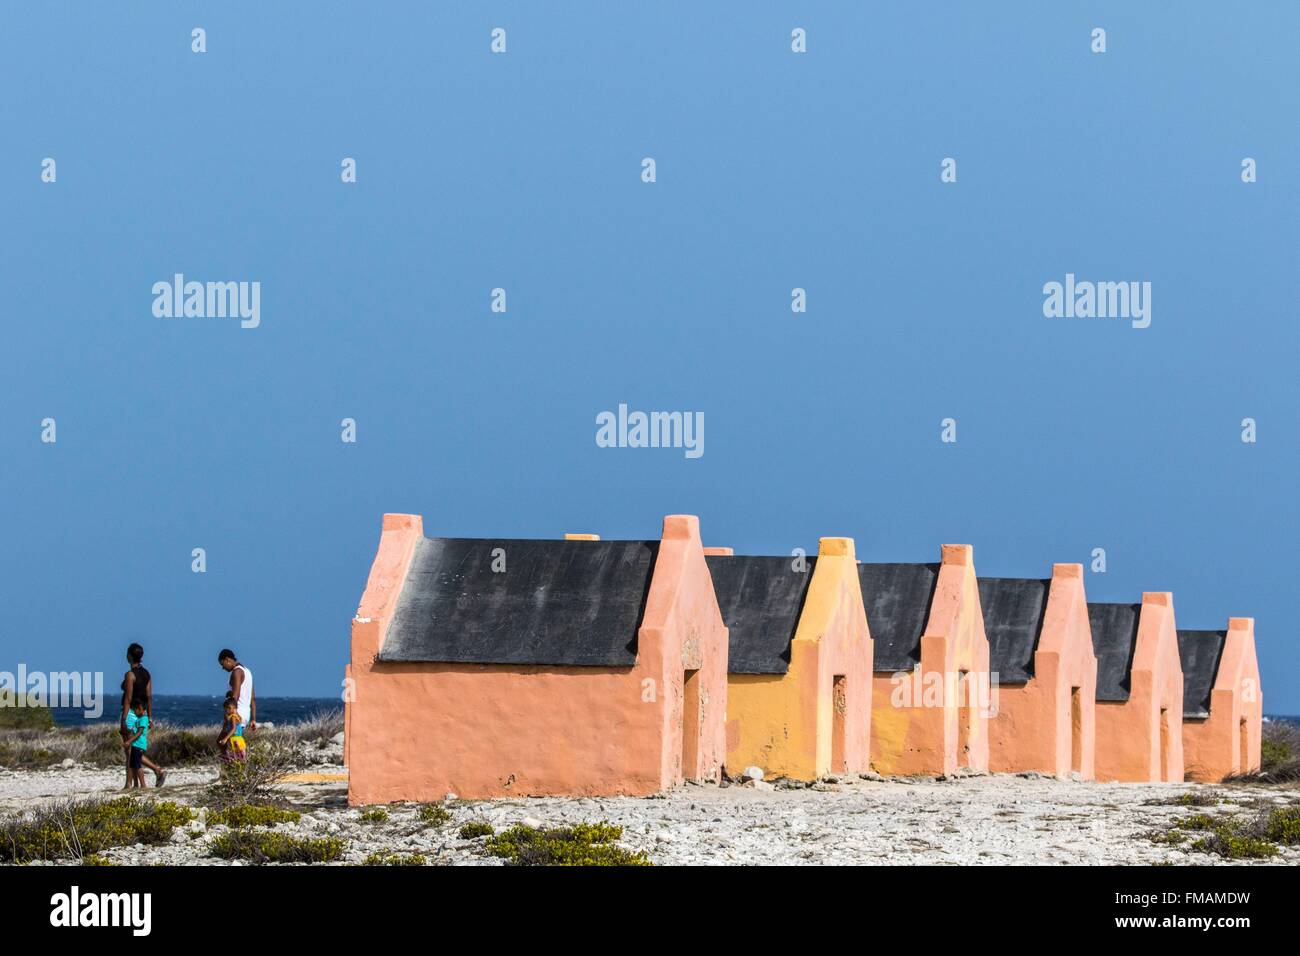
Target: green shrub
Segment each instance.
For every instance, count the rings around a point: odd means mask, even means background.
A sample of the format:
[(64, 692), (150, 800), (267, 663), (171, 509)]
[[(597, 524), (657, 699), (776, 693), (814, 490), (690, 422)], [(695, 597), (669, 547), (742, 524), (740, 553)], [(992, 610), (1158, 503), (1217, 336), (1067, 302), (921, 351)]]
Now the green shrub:
[(208, 788), (205, 799), (211, 806), (222, 807), (236, 805), (265, 803), (271, 799), (273, 786), (298, 767), (299, 760), (296, 750), (292, 745), (276, 740), (250, 741), (245, 761), (222, 765), (218, 782)]
[(1261, 764), (1258, 772), (1250, 772), (1229, 778), (1225, 783), (1255, 783), (1259, 782), (1280, 783), (1300, 781), (1300, 726), (1284, 720), (1272, 720), (1262, 724), (1261, 743)]
[(322, 863), (337, 860), (346, 846), (342, 840), (330, 837), (320, 838), (300, 838), (276, 831), (241, 829), (228, 832), (217, 837), (209, 844), (209, 854), (224, 859), (239, 859), (258, 864), (269, 863)]
[(1177, 805), (1188, 807), (1202, 807), (1219, 805), (1225, 801), (1216, 793), (1206, 793), (1199, 790), (1195, 790), (1182, 794), (1174, 799)]
[(1180, 830), (1176, 829), (1172, 829), (1166, 832), (1152, 834), (1151, 838), (1154, 843), (1172, 846), (1178, 846), (1184, 843), (1188, 836)]
[(492, 836), (495, 832), (493, 826), (485, 822), (477, 821), (472, 822), (468, 822), (461, 826), (458, 834), (461, 839), (472, 839), (485, 836)]
[(1173, 826), (1179, 829), (1191, 831), (1211, 831), (1226, 825), (1225, 818), (1202, 813), (1176, 820)]
[(215, 742), (215, 733), (202, 734), (194, 730), (161, 724), (150, 728), (148, 756), (156, 763), (164, 767), (210, 762), (219, 758), (219, 749)]
[(51, 730), (56, 726), (52, 713), (48, 707), (32, 705), (24, 695), (17, 694), (12, 690), (0, 691), (0, 728), (8, 729)]
[(418, 854), (404, 855), (385, 851), (368, 854), (363, 862), (363, 866), (424, 866), (427, 862), (425, 856)]
[(1270, 808), (1252, 817), (1236, 815), (1219, 816), (1197, 814), (1173, 821), (1168, 832), (1151, 836), (1154, 842), (1167, 845), (1182, 844), (1190, 832), (1200, 837), (1187, 845), (1190, 850), (1217, 855), (1229, 859), (1265, 859), (1279, 854), (1278, 844), (1290, 846), (1300, 844), (1300, 807)]
[(1264, 820), (1261, 827), (1264, 838), (1278, 844), (1289, 846), (1294, 846), (1300, 844), (1300, 807), (1273, 808)]
[(1266, 840), (1236, 833), (1227, 827), (1223, 827), (1192, 843), (1191, 850), (1215, 854), (1228, 859), (1262, 859), (1274, 856), (1279, 852), (1277, 848)]
[(189, 808), (168, 801), (141, 801), (126, 796), (107, 801), (77, 800), (8, 816), (0, 820), (0, 862), (25, 863), (37, 860), (83, 859), (110, 848), (137, 844), (158, 845), (166, 842), (175, 828), (191, 821), (195, 815)]
[(258, 826), (272, 826), (282, 823), (295, 823), (302, 817), (298, 811), (283, 809), (271, 806), (251, 804), (238, 804), (210, 811), (207, 819), (208, 825), (225, 825), (233, 829)]
[(359, 815), (360, 822), (375, 824), (384, 823), (389, 820), (389, 815), (386, 809), (378, 807), (363, 810)]
[(92, 854), (85, 857), (80, 861), (80, 865), (84, 866), (103, 867), (117, 866), (119, 865), (98, 854)]
[(424, 824), (432, 826), (442, 826), (451, 820), (451, 813), (442, 804), (422, 804), (417, 811), (417, 816)]
[(570, 827), (538, 829), (522, 825), (516, 825), (489, 839), (486, 844), (487, 853), (506, 860), (508, 865), (579, 866), (650, 866), (652, 862), (642, 853), (634, 853), (615, 845), (623, 831), (621, 827), (603, 823), (580, 824)]
[(1285, 764), (1292, 758), (1291, 749), (1282, 740), (1264, 739), (1261, 743), (1261, 769), (1266, 770)]

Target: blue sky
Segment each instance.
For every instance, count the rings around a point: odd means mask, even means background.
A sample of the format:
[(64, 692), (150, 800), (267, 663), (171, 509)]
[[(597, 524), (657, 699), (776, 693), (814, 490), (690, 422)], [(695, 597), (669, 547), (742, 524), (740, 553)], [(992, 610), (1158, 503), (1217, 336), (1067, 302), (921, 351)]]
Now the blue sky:
[[(1108, 572), (1086, 576), (1090, 600), (1137, 601), (1142, 590), (1173, 590), (1180, 627), (1223, 628), (1229, 615), (1255, 616), (1267, 712), (1300, 713), (1292, 556), (1297, 533), (1296, 249), (1300, 247), (1300, 68), (1291, 45), (1300, 23), (1296, 5), (931, 5), (609, 4), (155, 4), (9, 3), (0, 16), (0, 187), (5, 400), (0, 405), (0, 572), (6, 609), (0, 669), (119, 671), (125, 643), (141, 640), (162, 693), (219, 691), (215, 650), (232, 645), (257, 673), (260, 694), (335, 695), (383, 511), (421, 512), (428, 534), (535, 537), (590, 530), (608, 537), (657, 537), (664, 513), (698, 513), (706, 541), (757, 554), (815, 548), (819, 534), (851, 534), (865, 560), (936, 561), (941, 542), (972, 542), (980, 574), (1035, 577), (1105, 547)], [(1070, 272), (1084, 279), (1152, 282), (1152, 324), (1044, 317), (1042, 286)], [(191, 279), (260, 281), (262, 323), (153, 317), (151, 285), (180, 272)], [(595, 415), (618, 407), (704, 412), (707, 452), (596, 447)], [(508, 53), (489, 53), (489, 31), (506, 28)], [(491, 288), (507, 289), (507, 314), (489, 311)], [(808, 53), (790, 52), (791, 28), (807, 29)], [(208, 53), (191, 53), (190, 29), (206, 28)], [(342, 158), (357, 159), (358, 183), (340, 183)], [(940, 442), (942, 418), (958, 420), (957, 444)], [(1242, 158), (1258, 160), (1258, 183), (1241, 183)], [(357, 419), (358, 443), (340, 442), (342, 418)], [(957, 159), (958, 182), (940, 183), (940, 161)], [(1241, 419), (1258, 420), (1258, 443), (1241, 442)], [(57, 444), (39, 441), (43, 418), (57, 419)], [(808, 312), (790, 312), (793, 287), (807, 289)], [(207, 549), (207, 573), (190, 572), (193, 547)], [(40, 182), (42, 158), (56, 158), (57, 183)], [(1095, 26), (1107, 29), (1107, 53), (1089, 51)], [(657, 183), (640, 181), (645, 156), (657, 160)]]

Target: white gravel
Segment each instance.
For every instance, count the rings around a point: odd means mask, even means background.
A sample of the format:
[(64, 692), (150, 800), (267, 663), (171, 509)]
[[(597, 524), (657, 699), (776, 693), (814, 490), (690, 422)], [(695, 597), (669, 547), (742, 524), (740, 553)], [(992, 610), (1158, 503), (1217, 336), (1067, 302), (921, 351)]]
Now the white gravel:
[[(373, 852), (421, 853), (432, 863), (482, 865), (500, 862), (482, 853), (483, 840), (460, 840), (457, 831), (465, 821), (486, 821), (499, 829), (525, 821), (553, 825), (604, 820), (624, 826), (623, 846), (644, 852), (657, 864), (1087, 864), (1216, 863), (1218, 858), (1152, 842), (1146, 835), (1176, 817), (1198, 812), (1229, 813), (1241, 811), (1241, 803), (1300, 803), (1300, 789), (1080, 783), (1039, 777), (990, 775), (941, 780), (880, 781), (852, 778), (801, 789), (690, 786), (653, 798), (548, 798), (459, 801), (449, 805), (453, 822), (437, 828), (420, 824), (413, 804), (390, 806), (385, 823), (362, 823), (359, 810), (347, 808), (345, 782), (283, 784), (283, 796), (305, 812), (300, 823), (280, 827), (304, 836), (338, 835), (348, 842), (343, 862), (359, 863)], [(0, 772), (0, 807), (12, 809), (73, 795), (113, 795), (120, 784), (119, 772), (75, 768), (30, 772)], [(162, 847), (128, 847), (104, 854), (120, 863), (219, 864), (205, 854), (207, 839), (224, 828), (194, 825)], [(190, 802), (217, 775), (214, 769), (172, 771), (166, 788), (149, 794)], [(1233, 802), (1205, 809), (1157, 803), (1187, 792), (1220, 793)], [(1300, 864), (1300, 848), (1288, 848), (1270, 863)], [(338, 765), (324, 765), (318, 772), (340, 774)]]

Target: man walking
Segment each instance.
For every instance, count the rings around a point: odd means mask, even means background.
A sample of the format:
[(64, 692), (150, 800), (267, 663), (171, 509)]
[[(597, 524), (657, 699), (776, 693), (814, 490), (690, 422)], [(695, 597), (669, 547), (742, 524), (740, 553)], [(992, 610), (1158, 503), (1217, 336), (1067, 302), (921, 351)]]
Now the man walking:
[(236, 701), (236, 709), (242, 722), (248, 731), (256, 730), (256, 701), (253, 684), (253, 675), (247, 667), (239, 663), (234, 652), (228, 648), (219, 651), (218, 660), (221, 667), (230, 674), (229, 693)]

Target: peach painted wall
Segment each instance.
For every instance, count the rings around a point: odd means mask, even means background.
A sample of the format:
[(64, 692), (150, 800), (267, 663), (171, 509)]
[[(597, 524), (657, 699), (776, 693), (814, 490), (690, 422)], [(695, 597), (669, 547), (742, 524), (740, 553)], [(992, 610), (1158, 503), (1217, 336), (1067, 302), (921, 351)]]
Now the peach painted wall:
[(1096, 663), (1092, 642), (1081, 564), (1055, 564), (1053, 570), (1040, 636), (1034, 655), (1034, 677), (1023, 685), (999, 686), (997, 714), (989, 721), (989, 769), (994, 772), (1012, 773), (1032, 770), (1064, 777), (1076, 772), (1084, 781), (1094, 778), (1096, 690)]
[(989, 647), (986, 639), (971, 545), (943, 545), (942, 561), (921, 646), (921, 663), (902, 686), (896, 675), (874, 674), (871, 728), (871, 764), (878, 772), (891, 775), (949, 774), (960, 767), (978, 770), (988, 770), (988, 712), (971, 684), (989, 679)]
[(1256, 655), (1253, 618), (1231, 618), (1211, 695), (1210, 716), (1204, 719), (1183, 721), (1182, 733), (1186, 771), (1193, 780), (1212, 782), (1221, 780), (1230, 775), (1255, 771), (1260, 767), (1263, 698)]
[[(872, 680), (872, 644), (862, 598), (853, 539), (826, 536), (820, 540), (818, 556), (791, 646), (791, 661), (785, 675), (731, 674), (728, 679), (727, 768), (734, 774), (753, 764), (769, 775), (810, 781), (829, 773), (860, 772), (867, 768), (869, 757)], [(841, 753), (835, 753), (836, 710), (843, 727)], [(842, 693), (836, 694), (836, 677), (843, 677)]]
[(717, 779), (724, 752), (727, 638), (700, 543), (698, 520), (687, 515), (667, 517), (638, 638), (638, 662), (630, 668), (440, 663), (384, 663), (376, 660), (422, 525), (419, 516), (388, 516), (369, 583), (353, 626), (351, 671), (356, 699), (347, 706), (350, 805), (410, 800), (435, 800), (450, 792), (461, 796), (651, 794), (682, 781), (684, 670), (698, 670), (698, 711), (687, 718), (699, 729), (696, 757), (686, 774), (695, 779)]
[(1098, 701), (1096, 705), (1095, 772), (1098, 781), (1145, 782), (1183, 782), (1184, 776), (1182, 716), (1183, 708), (1183, 678), (1178, 648), (1172, 593), (1166, 592), (1145, 592), (1142, 597), (1136, 646), (1130, 672), (1130, 696), (1126, 702)]

